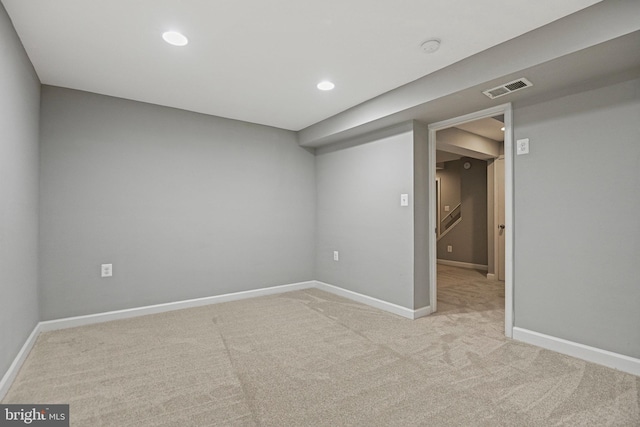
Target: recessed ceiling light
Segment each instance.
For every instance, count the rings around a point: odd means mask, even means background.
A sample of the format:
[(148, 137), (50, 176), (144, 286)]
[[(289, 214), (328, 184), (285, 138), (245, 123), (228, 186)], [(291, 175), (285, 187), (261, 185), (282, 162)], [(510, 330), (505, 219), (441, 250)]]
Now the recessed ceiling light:
[(335, 84), (329, 81), (323, 81), (319, 83), (318, 82), (317, 87), (318, 89), (324, 91), (328, 91), (334, 89), (335, 85)]
[(182, 46), (187, 45), (188, 41), (187, 37), (182, 34), (178, 32), (173, 31), (169, 31), (162, 34), (162, 38), (168, 43), (172, 45), (178, 46)]
[(433, 38), (435, 39), (430, 39), (426, 41), (421, 44), (421, 47), (424, 53), (428, 53), (428, 54), (436, 52), (440, 47), (441, 43), (441, 39), (437, 39)]

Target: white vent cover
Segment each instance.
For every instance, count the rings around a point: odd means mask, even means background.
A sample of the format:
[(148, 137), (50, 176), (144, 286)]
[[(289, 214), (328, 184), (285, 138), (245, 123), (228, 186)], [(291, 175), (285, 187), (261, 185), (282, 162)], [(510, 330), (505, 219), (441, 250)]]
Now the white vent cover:
[(497, 87), (483, 91), (483, 94), (492, 99), (494, 99), (514, 92), (525, 88), (533, 86), (533, 84), (525, 78), (522, 78), (515, 80)]

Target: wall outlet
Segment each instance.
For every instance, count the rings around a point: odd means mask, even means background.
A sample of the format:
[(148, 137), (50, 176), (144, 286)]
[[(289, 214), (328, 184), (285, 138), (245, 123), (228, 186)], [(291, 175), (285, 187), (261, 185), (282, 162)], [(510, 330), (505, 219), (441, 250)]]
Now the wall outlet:
[(111, 264), (102, 264), (101, 267), (101, 277), (112, 277), (113, 273), (113, 265)]
[(339, 253), (338, 251), (334, 251), (333, 254), (333, 260), (335, 261), (339, 261)]
[(452, 245), (448, 245), (447, 247), (447, 251), (448, 253), (452, 253), (453, 251)]
[(529, 152), (529, 139), (527, 138), (525, 139), (520, 139), (516, 141), (516, 154), (519, 155), (528, 154)]

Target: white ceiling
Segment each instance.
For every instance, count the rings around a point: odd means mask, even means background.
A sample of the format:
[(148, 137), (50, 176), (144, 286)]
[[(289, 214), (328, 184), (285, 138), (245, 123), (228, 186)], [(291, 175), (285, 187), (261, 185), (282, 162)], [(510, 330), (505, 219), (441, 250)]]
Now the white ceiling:
[(456, 128), (500, 142), (504, 142), (504, 131), (500, 130), (504, 127), (504, 122), (491, 117), (456, 125)]
[[(600, 0), (447, 0), (326, 0), (314, 3), (294, 0), (1, 0), (9, 14), (42, 83), (88, 91), (294, 130), (299, 130), (376, 96), (479, 52), (598, 2)], [(166, 30), (181, 30), (191, 42), (183, 48), (167, 45), (160, 36)], [(419, 44), (432, 37), (442, 38), (441, 50), (431, 55), (423, 53)], [(324, 79), (331, 79), (337, 86), (331, 93), (318, 91), (315, 84)]]
[[(491, 117), (475, 120), (454, 126), (455, 128), (499, 142), (504, 142), (504, 131), (501, 130), (504, 125), (503, 121), (504, 119), (502, 115), (498, 118)], [(457, 160), (463, 157), (468, 157), (477, 158), (481, 160), (486, 160), (486, 157), (474, 156), (470, 150), (464, 155), (448, 151), (439, 147), (436, 151), (436, 163), (442, 163)], [(469, 143), (475, 145), (476, 141), (471, 139)], [(479, 148), (478, 151), (482, 152), (483, 148)]]

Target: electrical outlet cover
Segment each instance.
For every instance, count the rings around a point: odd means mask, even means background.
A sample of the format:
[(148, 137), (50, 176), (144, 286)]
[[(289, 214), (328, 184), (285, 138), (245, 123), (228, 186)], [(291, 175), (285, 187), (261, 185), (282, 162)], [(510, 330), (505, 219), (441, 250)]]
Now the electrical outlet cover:
[(517, 155), (529, 154), (529, 139), (527, 138), (525, 139), (520, 139), (516, 141), (516, 151)]

